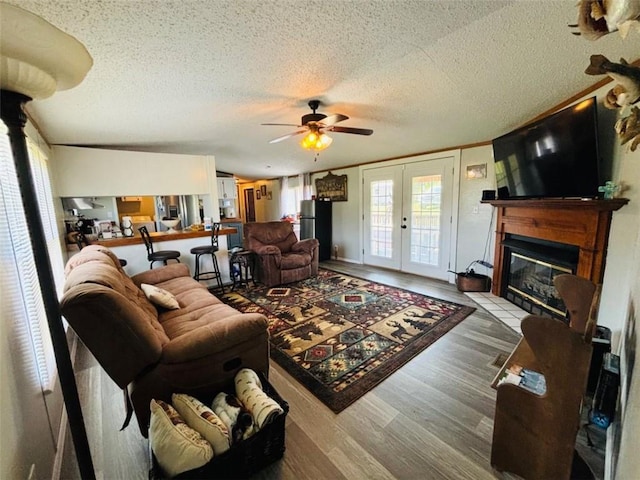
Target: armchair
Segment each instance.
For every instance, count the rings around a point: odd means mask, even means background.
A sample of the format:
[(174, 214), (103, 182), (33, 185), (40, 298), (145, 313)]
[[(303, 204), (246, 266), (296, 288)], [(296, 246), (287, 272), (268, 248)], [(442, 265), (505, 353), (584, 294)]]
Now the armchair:
[(299, 241), (293, 230), (293, 225), (288, 222), (272, 221), (274, 222), (256, 222), (244, 224), (244, 248), (253, 252), (256, 256), (256, 270), (254, 274), (258, 281), (267, 286), (273, 286), (305, 279), (318, 274), (318, 247), (319, 243), (317, 239), (307, 239)]

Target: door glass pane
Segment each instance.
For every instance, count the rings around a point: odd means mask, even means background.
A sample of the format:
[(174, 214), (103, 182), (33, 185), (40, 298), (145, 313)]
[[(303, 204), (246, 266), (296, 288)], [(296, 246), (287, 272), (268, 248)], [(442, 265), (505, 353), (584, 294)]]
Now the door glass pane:
[(393, 180), (371, 181), (370, 210), (370, 234), (371, 242), (370, 249), (372, 255), (388, 258), (392, 257), (392, 246), (393, 204)]
[(430, 265), (437, 266), (440, 252), (440, 228), (442, 175), (431, 175), (412, 177), (411, 208), (411, 230), (410, 261)]

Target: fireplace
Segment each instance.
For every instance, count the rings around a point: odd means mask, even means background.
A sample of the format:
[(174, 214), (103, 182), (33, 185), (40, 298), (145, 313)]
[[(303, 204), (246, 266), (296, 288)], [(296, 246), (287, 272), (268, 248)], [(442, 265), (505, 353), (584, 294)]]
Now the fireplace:
[(562, 319), (566, 318), (566, 308), (553, 283), (554, 278), (560, 274), (574, 274), (577, 268), (579, 251), (575, 246), (515, 235), (508, 234), (503, 242), (503, 247), (505, 251), (503, 282), (501, 296), (530, 313)]
[(492, 293), (505, 298), (531, 313), (559, 318), (565, 318), (564, 308), (553, 287), (553, 278), (560, 273), (572, 273), (598, 284), (602, 282), (604, 270), (610, 224), (613, 212), (627, 204), (629, 199), (548, 199), (496, 200), (482, 201), (494, 206), (497, 210), (496, 236)]

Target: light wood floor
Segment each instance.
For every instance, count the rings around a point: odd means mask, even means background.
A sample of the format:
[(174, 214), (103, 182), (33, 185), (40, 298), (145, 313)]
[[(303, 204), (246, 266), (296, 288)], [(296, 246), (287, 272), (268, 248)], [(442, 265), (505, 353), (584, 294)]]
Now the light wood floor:
[[(363, 397), (339, 414), (333, 413), (275, 363), (271, 362), (270, 381), (291, 407), (286, 424), (286, 450), (284, 458), (256, 475), (256, 479), (331, 479), (483, 479), (502, 478), (489, 466), (495, 395), (489, 384), (498, 370), (492, 363), (498, 354), (510, 352), (520, 338), (515, 332), (486, 312), (452, 285), (421, 277), (329, 260), (325, 265), (332, 269), (450, 301), (475, 306), (478, 310)], [(80, 347), (75, 367), (95, 470), (99, 479), (143, 479), (148, 477), (147, 441), (139, 434), (135, 421), (123, 432), (118, 431), (124, 416), (121, 392), (102, 370), (85, 348)], [(69, 437), (66, 443), (61, 479), (80, 479)]]

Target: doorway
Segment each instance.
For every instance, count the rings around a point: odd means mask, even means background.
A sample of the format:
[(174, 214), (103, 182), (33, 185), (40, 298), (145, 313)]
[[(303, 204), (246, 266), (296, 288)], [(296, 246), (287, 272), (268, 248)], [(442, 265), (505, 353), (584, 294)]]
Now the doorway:
[(446, 280), (448, 279), (452, 251), (451, 247), (452, 231), (454, 156), (363, 170), (363, 259), (365, 264)]
[(244, 196), (244, 206), (245, 222), (255, 222), (256, 220), (255, 208), (254, 197), (254, 188), (247, 188), (243, 190)]

